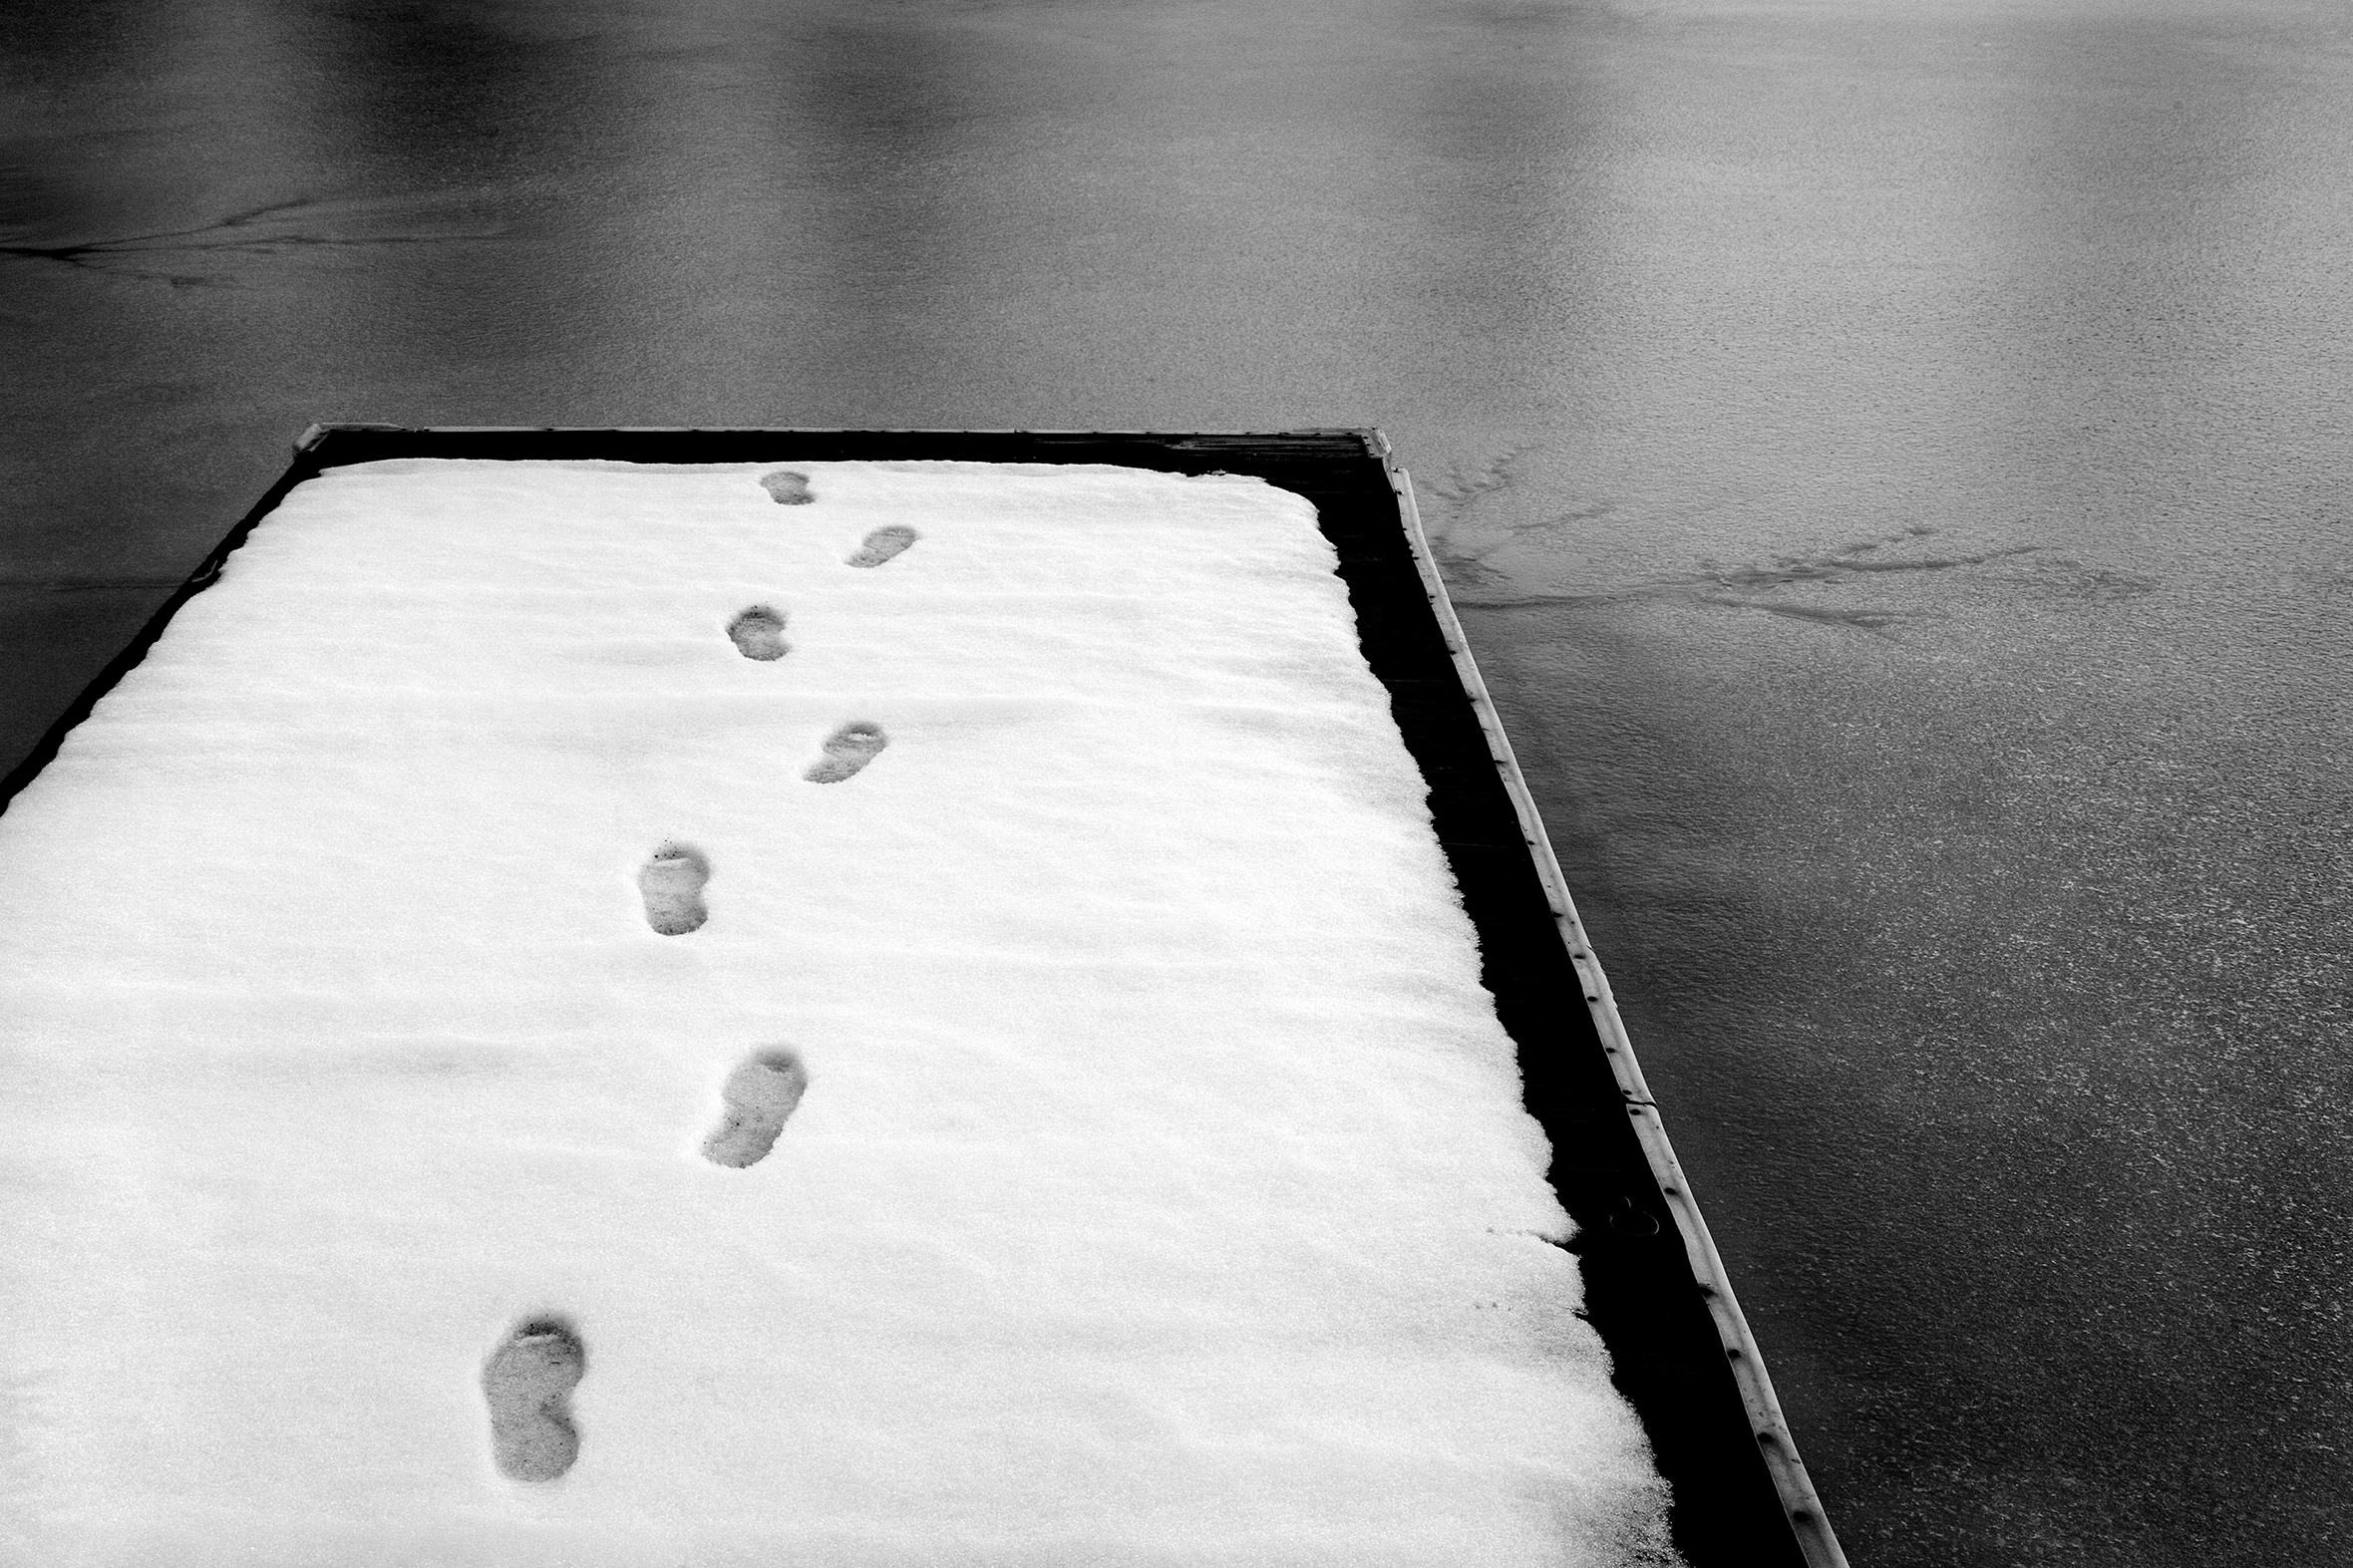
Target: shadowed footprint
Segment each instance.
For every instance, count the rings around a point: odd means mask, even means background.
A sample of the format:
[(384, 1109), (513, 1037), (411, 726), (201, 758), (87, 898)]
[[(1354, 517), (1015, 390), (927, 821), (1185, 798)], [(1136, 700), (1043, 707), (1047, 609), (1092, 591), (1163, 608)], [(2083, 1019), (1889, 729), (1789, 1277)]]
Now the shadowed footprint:
[(824, 784), (838, 783), (849, 779), (866, 767), (889, 742), (880, 725), (860, 721), (845, 724), (824, 743), (824, 757), (805, 774), (806, 781)]
[(584, 1344), (568, 1325), (555, 1318), (538, 1318), (520, 1323), (486, 1364), (482, 1382), (490, 1413), (495, 1463), (510, 1479), (534, 1482), (552, 1481), (567, 1472), (577, 1458), (579, 1439), (568, 1409), (568, 1396), (585, 1374)]
[(782, 635), (786, 623), (782, 613), (767, 605), (756, 605), (743, 610), (728, 626), (728, 635), (745, 658), (761, 661), (772, 661), (783, 657), (789, 648)]
[(809, 504), (816, 497), (810, 492), (808, 475), (792, 470), (779, 470), (763, 476), (759, 481), (777, 503), (784, 504)]
[(668, 936), (692, 932), (704, 924), (708, 916), (701, 893), (711, 874), (708, 860), (692, 848), (667, 843), (643, 866), (638, 879), (648, 923), (655, 932)]
[(779, 1048), (757, 1052), (737, 1067), (722, 1088), (724, 1114), (721, 1124), (704, 1142), (703, 1153), (711, 1162), (734, 1168), (746, 1168), (765, 1158), (771, 1151), (785, 1123), (799, 1104), (809, 1083), (807, 1071), (795, 1053)]
[(846, 558), (845, 564), (856, 567), (874, 567), (893, 559), (913, 544), (919, 536), (915, 529), (901, 525), (891, 525), (873, 530), (867, 535), (856, 552)]

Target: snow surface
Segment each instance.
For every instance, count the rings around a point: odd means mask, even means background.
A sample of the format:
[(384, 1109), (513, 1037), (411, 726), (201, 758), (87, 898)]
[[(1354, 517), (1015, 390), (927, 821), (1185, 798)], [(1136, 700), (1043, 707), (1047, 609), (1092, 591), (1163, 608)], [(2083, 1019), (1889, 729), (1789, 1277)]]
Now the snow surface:
[(1483, 1565), (1664, 1562), (1663, 1488), (1586, 1323), (1564, 1218), (1424, 800), (1308, 503), (1253, 478), (1047, 466), (857, 464), (697, 468), (403, 461), (334, 470), (294, 490), (0, 819), (5, 1393), (0, 1561), (31, 1566), (1025, 1564)]

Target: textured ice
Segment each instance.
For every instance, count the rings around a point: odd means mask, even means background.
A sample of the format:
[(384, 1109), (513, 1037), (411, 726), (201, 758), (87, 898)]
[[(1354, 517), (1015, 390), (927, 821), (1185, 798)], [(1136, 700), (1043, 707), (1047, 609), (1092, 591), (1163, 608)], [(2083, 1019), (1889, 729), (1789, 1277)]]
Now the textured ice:
[[(1, 1315), (0, 1562), (31, 1565), (1537, 1565), (1659, 1561), (1661, 1487), (1587, 1324), (1561, 1215), (1424, 799), (1308, 504), (1255, 479), (1103, 469), (898, 463), (708, 468), (397, 461), (335, 470), (294, 489), (0, 820)], [(875, 537), (922, 541), (870, 570)], [(745, 606), (776, 618), (746, 649)], [(757, 652), (789, 621), (790, 657)]]

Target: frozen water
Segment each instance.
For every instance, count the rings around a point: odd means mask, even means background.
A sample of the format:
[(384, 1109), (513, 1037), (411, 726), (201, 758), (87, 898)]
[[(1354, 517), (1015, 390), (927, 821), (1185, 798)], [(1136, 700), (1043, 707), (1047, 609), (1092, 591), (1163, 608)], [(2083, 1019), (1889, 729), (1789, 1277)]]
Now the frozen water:
[[(0, 819), (0, 1228), (2, 1563), (208, 1568), (963, 1564), (1546, 1565), (1661, 1561), (1661, 1486), (1579, 1305), (1577, 1266), (1442, 850), (1310, 506), (1255, 479), (1089, 468), (810, 464), (818, 510), (786, 520), (756, 499), (763, 468), (404, 462), (334, 470), (294, 489)], [(744, 606), (792, 606), (792, 657), (755, 662), (713, 646)], [(843, 543), (891, 527), (921, 532), (920, 551), (881, 571), (847, 566)]]

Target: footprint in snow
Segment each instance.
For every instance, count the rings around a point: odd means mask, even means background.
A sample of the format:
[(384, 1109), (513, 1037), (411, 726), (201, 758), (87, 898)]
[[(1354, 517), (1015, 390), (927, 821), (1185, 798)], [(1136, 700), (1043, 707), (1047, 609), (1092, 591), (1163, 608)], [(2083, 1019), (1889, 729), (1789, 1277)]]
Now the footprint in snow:
[(804, 777), (809, 782), (828, 784), (845, 781), (864, 769), (889, 743), (880, 725), (860, 721), (845, 724), (824, 743), (824, 757), (807, 771)]
[(638, 878), (647, 920), (654, 931), (667, 936), (689, 933), (701, 927), (708, 918), (701, 891), (711, 875), (708, 859), (692, 848), (667, 843), (642, 867)]
[(902, 553), (916, 541), (919, 535), (913, 528), (901, 525), (891, 525), (873, 530), (865, 537), (857, 551), (845, 559), (845, 564), (855, 567), (873, 567), (881, 565)]
[(808, 1087), (809, 1075), (797, 1055), (782, 1048), (759, 1051), (739, 1065), (722, 1088), (724, 1114), (720, 1125), (705, 1139), (702, 1152), (714, 1163), (733, 1168), (747, 1168), (769, 1155), (787, 1119), (793, 1114)]
[(791, 470), (779, 470), (763, 476), (760, 480), (762, 487), (780, 504), (809, 504), (815, 499), (809, 487), (810, 480), (806, 474)]
[(773, 661), (782, 657), (790, 650), (782, 635), (785, 625), (784, 614), (765, 604), (752, 606), (742, 611), (728, 626), (728, 635), (745, 658), (760, 661)]
[(578, 1455), (579, 1437), (570, 1415), (568, 1398), (586, 1371), (584, 1347), (577, 1334), (558, 1318), (536, 1318), (519, 1324), (486, 1363), (482, 1381), (491, 1420), (494, 1456), (499, 1469), (511, 1479), (533, 1482), (553, 1481), (569, 1470)]

